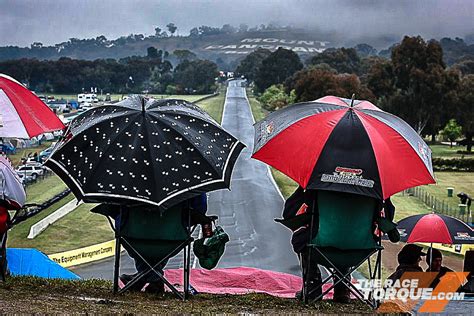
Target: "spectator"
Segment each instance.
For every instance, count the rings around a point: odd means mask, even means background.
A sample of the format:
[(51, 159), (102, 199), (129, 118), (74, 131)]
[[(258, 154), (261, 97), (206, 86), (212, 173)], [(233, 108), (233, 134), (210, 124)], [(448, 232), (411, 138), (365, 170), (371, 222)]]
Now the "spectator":
[(429, 286), (434, 289), (438, 284), (440, 281), (441, 277), (445, 275), (448, 272), (452, 272), (454, 271), (446, 267), (442, 266), (442, 254), (438, 249), (430, 248), (429, 247), (426, 257), (426, 261), (428, 265), (428, 266), (427, 272), (438, 272), (437, 276), (436, 277)]
[(458, 194), (457, 195), (460, 199), (461, 204), (466, 204), (467, 206), (467, 210), (468, 212), (470, 211), (471, 201), (472, 203), (472, 198), (467, 194), (463, 192), (461, 192)]
[(424, 256), (427, 254), (422, 252), (423, 247), (413, 244), (406, 244), (397, 255), (398, 266), (395, 272), (391, 274), (388, 278), (394, 281), (400, 279), (404, 272), (423, 272), (422, 268), (419, 265), (422, 260), (420, 256)]
[[(314, 256), (310, 258), (307, 246), (310, 240), (310, 218), (308, 215), (307, 220), (301, 222), (301, 224), (294, 228), (291, 241), (293, 248), (299, 259), (303, 268), (303, 273), (306, 279), (309, 284), (308, 289), (309, 294), (308, 297), (310, 300), (316, 298), (322, 294), (321, 281), (321, 274)], [(314, 202), (315, 204), (315, 194), (305, 190), (301, 187), (298, 187), (295, 191), (286, 201), (284, 206), (283, 215), (283, 220), (291, 220), (296, 218), (305, 214), (309, 214), (308, 210), (311, 210)], [(318, 227), (318, 217), (315, 213), (315, 222), (313, 226), (313, 238), (316, 236)], [(311, 260), (310, 265), (310, 271), (304, 271), (305, 266), (307, 268), (308, 260)], [(297, 298), (302, 299), (302, 290), (296, 293)]]

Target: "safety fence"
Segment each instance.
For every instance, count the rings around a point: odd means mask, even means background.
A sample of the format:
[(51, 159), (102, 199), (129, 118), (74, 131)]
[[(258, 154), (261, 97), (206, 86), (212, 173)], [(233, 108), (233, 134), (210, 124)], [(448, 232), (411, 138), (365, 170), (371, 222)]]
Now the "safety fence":
[(445, 199), (440, 199), (432, 195), (422, 188), (420, 187), (414, 187), (416, 188), (411, 188), (404, 191), (403, 194), (407, 194), (413, 196), (417, 198), (432, 209), (435, 213), (451, 216), (459, 219), (467, 223), (472, 224), (472, 218), (471, 213), (468, 209), (464, 207), (454, 206), (450, 203), (444, 200)]

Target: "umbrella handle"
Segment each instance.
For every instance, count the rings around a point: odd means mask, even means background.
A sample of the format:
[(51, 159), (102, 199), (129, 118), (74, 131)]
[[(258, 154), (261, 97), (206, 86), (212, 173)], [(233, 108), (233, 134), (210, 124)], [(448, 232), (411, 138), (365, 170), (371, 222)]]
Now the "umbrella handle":
[(355, 94), (353, 92), (351, 99), (351, 103), (350, 107), (352, 108), (354, 103), (355, 98)]

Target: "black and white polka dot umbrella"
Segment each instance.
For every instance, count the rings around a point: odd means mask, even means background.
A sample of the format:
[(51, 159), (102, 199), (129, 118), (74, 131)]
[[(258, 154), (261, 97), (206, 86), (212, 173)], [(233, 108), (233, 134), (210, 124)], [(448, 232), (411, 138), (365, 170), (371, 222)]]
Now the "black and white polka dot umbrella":
[(223, 129), (205, 112), (195, 105), (182, 100), (147, 100), (142, 97), (135, 96), (114, 105), (102, 106), (87, 111), (72, 121), (70, 127), (45, 164), (55, 172), (71, 189), (78, 199), (88, 202), (130, 203), (143, 202), (166, 208), (195, 195), (217, 189), (229, 188), (232, 169), (244, 145)]

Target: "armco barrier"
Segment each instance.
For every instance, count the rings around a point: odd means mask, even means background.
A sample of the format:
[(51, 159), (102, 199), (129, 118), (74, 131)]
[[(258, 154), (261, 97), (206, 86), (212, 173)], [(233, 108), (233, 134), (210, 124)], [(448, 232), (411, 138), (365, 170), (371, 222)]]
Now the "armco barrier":
[[(435, 248), (440, 250), (449, 252), (462, 255), (465, 255), (466, 251), (470, 250), (474, 250), (474, 245), (464, 244), (463, 245), (457, 244), (447, 244), (433, 243), (433, 248)], [(431, 245), (430, 243), (418, 243), (421, 245), (428, 247), (432, 246)]]
[(30, 227), (30, 231), (27, 237), (29, 239), (33, 239), (42, 232), (49, 226), (75, 209), (84, 202), (80, 201), (79, 203), (75, 198), (54, 212)]
[(115, 240), (109, 241), (94, 245), (64, 252), (48, 255), (48, 257), (63, 267), (69, 267), (87, 263), (95, 261), (109, 257), (114, 256), (115, 252)]

